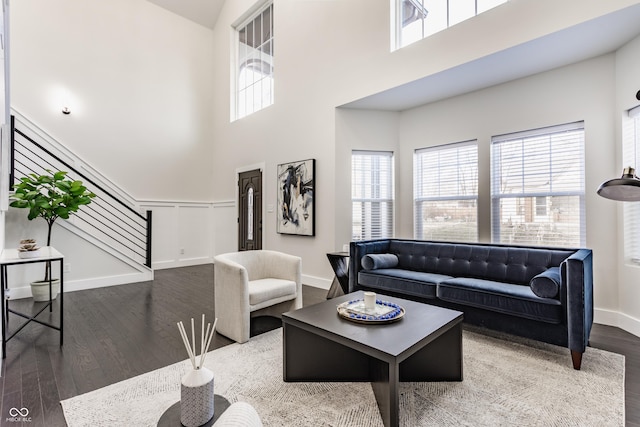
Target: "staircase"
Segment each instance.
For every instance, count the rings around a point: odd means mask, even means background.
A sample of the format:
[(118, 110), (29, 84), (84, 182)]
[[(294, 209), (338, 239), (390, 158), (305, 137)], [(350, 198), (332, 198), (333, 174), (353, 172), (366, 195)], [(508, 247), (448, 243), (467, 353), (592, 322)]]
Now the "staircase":
[(10, 187), (22, 177), (32, 173), (40, 174), (47, 169), (67, 171), (69, 178), (82, 181), (89, 190), (96, 194), (91, 204), (84, 206), (69, 220), (61, 220), (56, 223), (140, 271), (151, 272), (151, 245), (152, 211), (142, 212), (135, 199), (75, 155), (40, 128), (18, 112), (12, 109), (12, 128), (10, 168)]

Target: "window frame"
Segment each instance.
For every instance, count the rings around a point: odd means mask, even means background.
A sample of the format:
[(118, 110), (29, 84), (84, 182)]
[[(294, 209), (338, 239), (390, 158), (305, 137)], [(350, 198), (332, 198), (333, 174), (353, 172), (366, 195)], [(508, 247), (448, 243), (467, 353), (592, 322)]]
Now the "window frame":
[[(351, 211), (352, 215), (351, 234), (352, 241), (358, 241), (382, 238), (393, 238), (395, 233), (395, 154), (391, 151), (361, 150), (352, 150), (351, 161)], [(356, 171), (354, 165), (355, 156), (368, 156), (381, 158), (388, 158), (389, 166), (389, 174), (384, 181), (389, 193), (389, 197), (355, 197), (356, 186), (367, 187), (366, 178), (364, 174), (359, 182), (356, 178)], [(388, 220), (373, 224), (373, 214), (369, 214), (369, 219), (365, 213), (361, 213), (360, 230), (358, 235), (353, 231), (357, 224), (354, 220), (356, 212), (355, 206), (357, 202), (363, 206), (367, 203), (378, 203), (380, 207), (378, 212), (383, 212), (383, 208), (384, 204), (388, 204), (387, 210)], [(382, 183), (380, 169), (372, 169), (368, 172), (371, 176), (372, 182), (377, 179), (376, 184)], [(377, 225), (379, 233), (376, 233), (374, 225)], [(364, 212), (367, 210), (363, 208), (359, 212)], [(363, 193), (367, 191), (362, 190)]]
[[(240, 19), (232, 25), (232, 31), (234, 42), (234, 53), (232, 60), (232, 74), (230, 116), (233, 121), (249, 116), (274, 104), (275, 100), (274, 91), (275, 87), (274, 68), (274, 43), (275, 39), (274, 32), (275, 28), (274, 5), (273, 0), (267, 0), (257, 4)], [(269, 27), (268, 37), (257, 47), (250, 46), (254, 49), (253, 56), (257, 54), (260, 58), (251, 58), (250, 54), (242, 55), (240, 34), (258, 19), (262, 17), (269, 8)], [(256, 73), (261, 73), (263, 77), (259, 78), (260, 84), (260, 91), (256, 92), (256, 80), (241, 87), (242, 73), (252, 70)], [(263, 54), (262, 47), (269, 45), (268, 61), (262, 58)], [(247, 90), (253, 90), (255, 94), (251, 95), (251, 106), (248, 105)], [(260, 95), (260, 106), (256, 108), (255, 93)], [(264, 82), (268, 83), (268, 99), (266, 99)], [(240, 101), (242, 91), (245, 97), (244, 104)], [(269, 75), (261, 72), (268, 67)], [(264, 26), (265, 22), (261, 21), (260, 28)], [(246, 60), (241, 63), (243, 56)], [(263, 29), (260, 34), (265, 34)], [(243, 104), (245, 108), (241, 111)]]
[[(446, 239), (446, 241), (478, 242), (479, 238), (478, 207), (478, 197), (479, 185), (478, 174), (479, 170), (478, 159), (478, 142), (476, 139), (465, 141), (435, 146), (417, 149), (414, 152), (414, 193), (413, 198), (414, 220), (414, 238), (424, 240), (425, 236), (423, 231), (422, 211), (422, 207), (425, 202), (450, 201), (474, 201), (476, 209), (475, 216), (475, 235), (473, 239), (469, 239), (461, 240), (454, 237)], [(429, 153), (435, 153), (439, 154), (451, 150), (458, 150), (465, 147), (473, 147), (475, 158), (475, 194), (463, 195), (458, 194), (434, 195), (429, 196), (424, 193), (420, 194), (422, 188), (421, 181), (424, 181), (424, 177), (421, 173), (420, 156)], [(440, 180), (440, 169), (438, 169), (438, 189), (441, 191), (442, 182)], [(454, 165), (459, 169), (467, 164), (459, 161)], [(455, 154), (459, 156), (459, 152)]]
[[(624, 205), (623, 213), (624, 243), (624, 261), (634, 266), (640, 266), (640, 202), (622, 202)], [(623, 117), (622, 142), (623, 154), (622, 158), (624, 166), (628, 165), (636, 169), (636, 176), (638, 173), (639, 163), (638, 163), (640, 148), (640, 104), (636, 107), (629, 109)]]
[[(579, 230), (578, 243), (579, 247), (584, 247), (586, 243), (586, 215), (585, 202), (586, 198), (585, 183), (586, 168), (585, 163), (585, 154), (586, 150), (584, 121), (560, 124), (532, 130), (493, 136), (491, 140), (491, 229), (492, 243), (507, 243), (502, 240), (501, 229), (501, 201), (504, 199), (515, 198), (518, 204), (521, 199), (531, 199), (531, 208), (533, 216), (537, 215), (537, 204), (540, 197), (578, 197)], [(497, 153), (500, 144), (518, 141), (522, 141), (523, 152), (527, 139), (531, 144), (533, 140), (548, 137), (550, 146), (549, 153), (550, 169), (542, 171), (551, 175), (554, 169), (563, 159), (553, 162), (552, 137), (577, 131), (582, 133), (578, 142), (582, 145), (578, 156), (580, 161), (579, 170), (580, 177), (578, 183), (579, 189), (556, 191), (526, 191), (525, 177), (542, 174), (537, 168), (532, 171), (524, 171), (525, 156), (523, 153), (520, 160), (522, 167), (520, 174), (523, 180), (521, 192), (502, 193), (500, 189), (503, 168)], [(550, 247), (564, 247), (576, 245), (562, 244), (558, 245), (553, 242), (544, 242), (539, 243), (521, 243), (525, 245), (534, 245)], [(549, 179), (549, 185), (552, 189), (553, 180)]]
[[(429, 12), (425, 5), (425, 0), (390, 0), (391, 4), (391, 52), (410, 45), (414, 43), (455, 25), (501, 5), (511, 0), (496, 0), (501, 2), (494, 5), (479, 7), (479, 3), (488, 0), (473, 0), (474, 4), (474, 14), (466, 18), (452, 22), (452, 8), (451, 3), (458, 0), (441, 0), (446, 2), (446, 26), (431, 32), (426, 31), (424, 20), (428, 18)], [(407, 2), (413, 5), (419, 15), (424, 15), (422, 25), (422, 37), (403, 45), (403, 23), (401, 22), (403, 18), (403, 3)]]

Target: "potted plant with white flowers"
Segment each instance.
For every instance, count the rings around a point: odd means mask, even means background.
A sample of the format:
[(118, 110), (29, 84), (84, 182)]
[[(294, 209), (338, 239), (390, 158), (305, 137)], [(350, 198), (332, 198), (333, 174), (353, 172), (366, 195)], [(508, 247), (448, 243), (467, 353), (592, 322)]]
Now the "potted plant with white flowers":
[[(46, 170), (46, 173), (41, 175), (31, 174), (20, 179), (18, 183), (14, 185), (14, 191), (10, 196), (10, 207), (28, 209), (28, 219), (42, 218), (46, 221), (48, 228), (46, 245), (51, 246), (51, 234), (53, 225), (58, 218), (68, 219), (83, 206), (89, 204), (96, 195), (85, 187), (81, 181), (67, 178), (67, 172)], [(51, 264), (47, 263), (44, 280), (31, 283), (34, 300), (39, 301), (48, 300), (48, 287), (51, 268)], [(58, 291), (56, 287), (53, 292), (53, 297), (57, 296)], [(59, 287), (59, 279), (55, 279), (57, 283)]]

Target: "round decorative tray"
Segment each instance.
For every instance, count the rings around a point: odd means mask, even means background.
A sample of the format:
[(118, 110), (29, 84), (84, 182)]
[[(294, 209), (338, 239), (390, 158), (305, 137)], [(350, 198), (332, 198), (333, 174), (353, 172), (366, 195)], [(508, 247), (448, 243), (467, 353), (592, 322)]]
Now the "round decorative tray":
[(405, 314), (405, 309), (394, 303), (377, 299), (375, 309), (367, 309), (365, 308), (363, 299), (357, 299), (342, 303), (337, 306), (337, 311), (340, 316), (348, 320), (360, 323), (373, 324), (378, 324), (394, 322), (400, 320)]

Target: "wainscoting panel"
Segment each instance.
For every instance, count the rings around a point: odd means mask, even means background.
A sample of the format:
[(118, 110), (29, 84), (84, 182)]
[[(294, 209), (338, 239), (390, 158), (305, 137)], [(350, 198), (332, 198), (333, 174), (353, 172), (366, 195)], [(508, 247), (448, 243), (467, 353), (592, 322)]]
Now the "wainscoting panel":
[(149, 210), (153, 211), (152, 228), (153, 232), (152, 247), (152, 269), (161, 269), (211, 263), (213, 258), (212, 203), (193, 202), (143, 201), (139, 203), (142, 210)]
[(238, 217), (236, 203), (232, 201), (213, 202), (213, 217), (212, 215), (214, 243), (213, 244), (213, 251), (214, 255), (238, 251), (238, 228), (237, 219)]

